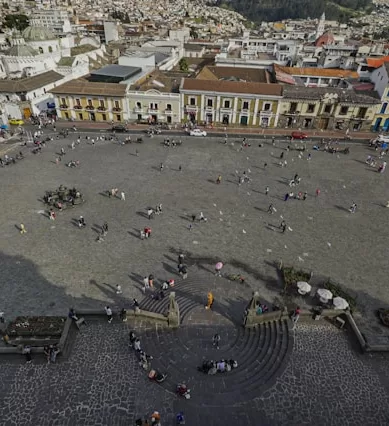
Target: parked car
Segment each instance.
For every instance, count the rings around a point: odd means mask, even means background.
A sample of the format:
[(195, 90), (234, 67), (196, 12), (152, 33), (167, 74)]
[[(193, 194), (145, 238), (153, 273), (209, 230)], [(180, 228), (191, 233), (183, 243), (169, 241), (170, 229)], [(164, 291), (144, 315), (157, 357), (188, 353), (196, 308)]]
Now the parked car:
[(114, 132), (128, 132), (128, 130), (126, 126), (125, 125), (121, 125), (120, 124), (112, 126), (111, 131)]
[(13, 118), (9, 120), (9, 124), (14, 125), (23, 125), (24, 123), (24, 121), (20, 119), (17, 119)]
[(299, 139), (301, 140), (309, 138), (307, 137), (309, 136), (305, 133), (300, 131), (293, 131), (291, 135), (291, 139)]
[(200, 136), (205, 137), (207, 135), (206, 131), (205, 131), (198, 129), (192, 129), (194, 130), (190, 130), (189, 135), (192, 136)]

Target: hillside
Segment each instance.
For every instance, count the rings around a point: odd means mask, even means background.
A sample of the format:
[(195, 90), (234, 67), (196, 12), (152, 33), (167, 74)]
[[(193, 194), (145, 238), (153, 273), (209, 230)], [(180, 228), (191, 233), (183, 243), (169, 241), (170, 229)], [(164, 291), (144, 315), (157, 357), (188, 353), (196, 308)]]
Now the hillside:
[(290, 18), (294, 19), (301, 18), (318, 18), (324, 11), (327, 19), (336, 20), (343, 22), (360, 11), (371, 8), (371, 0), (298, 0), (216, 0), (217, 5), (235, 10), (254, 22), (267, 21), (276, 21)]

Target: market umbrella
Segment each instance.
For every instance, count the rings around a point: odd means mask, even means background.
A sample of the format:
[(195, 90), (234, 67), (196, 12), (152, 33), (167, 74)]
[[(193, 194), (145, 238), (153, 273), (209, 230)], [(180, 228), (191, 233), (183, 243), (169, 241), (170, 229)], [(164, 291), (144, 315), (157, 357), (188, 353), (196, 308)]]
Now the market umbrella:
[(319, 289), (317, 292), (320, 298), (328, 300), (332, 299), (333, 297), (332, 293), (329, 290), (325, 289)]
[(297, 287), (299, 291), (300, 294), (304, 294), (310, 292), (312, 287), (306, 282), (302, 281), (298, 281), (300, 282), (297, 282)]
[(215, 266), (215, 268), (218, 272), (219, 271), (222, 269), (223, 265), (223, 264), (222, 262), (218, 262)]
[(339, 297), (335, 297), (333, 300), (333, 304), (335, 309), (338, 309), (343, 310), (348, 308), (349, 307), (349, 303), (343, 298)]

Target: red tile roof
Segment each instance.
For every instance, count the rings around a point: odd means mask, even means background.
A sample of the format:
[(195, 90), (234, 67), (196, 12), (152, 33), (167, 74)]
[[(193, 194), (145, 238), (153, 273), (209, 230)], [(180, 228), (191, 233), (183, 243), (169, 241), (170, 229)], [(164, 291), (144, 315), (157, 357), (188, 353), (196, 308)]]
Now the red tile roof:
[(384, 56), (386, 57), (374, 58), (367, 58), (367, 63), (370, 68), (378, 68), (384, 64), (384, 63), (389, 61), (389, 56)]

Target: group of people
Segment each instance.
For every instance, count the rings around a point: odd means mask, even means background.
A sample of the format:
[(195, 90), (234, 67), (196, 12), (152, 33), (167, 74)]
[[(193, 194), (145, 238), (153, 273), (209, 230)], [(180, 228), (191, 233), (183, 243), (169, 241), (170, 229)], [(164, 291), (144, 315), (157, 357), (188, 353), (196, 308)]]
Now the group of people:
[(207, 360), (203, 361), (202, 365), (198, 367), (198, 371), (200, 371), (206, 374), (210, 375), (214, 375), (217, 373), (221, 373), (228, 372), (238, 367), (238, 363), (237, 361), (232, 359), (228, 360), (220, 359), (222, 360), (217, 361), (211, 360)]

